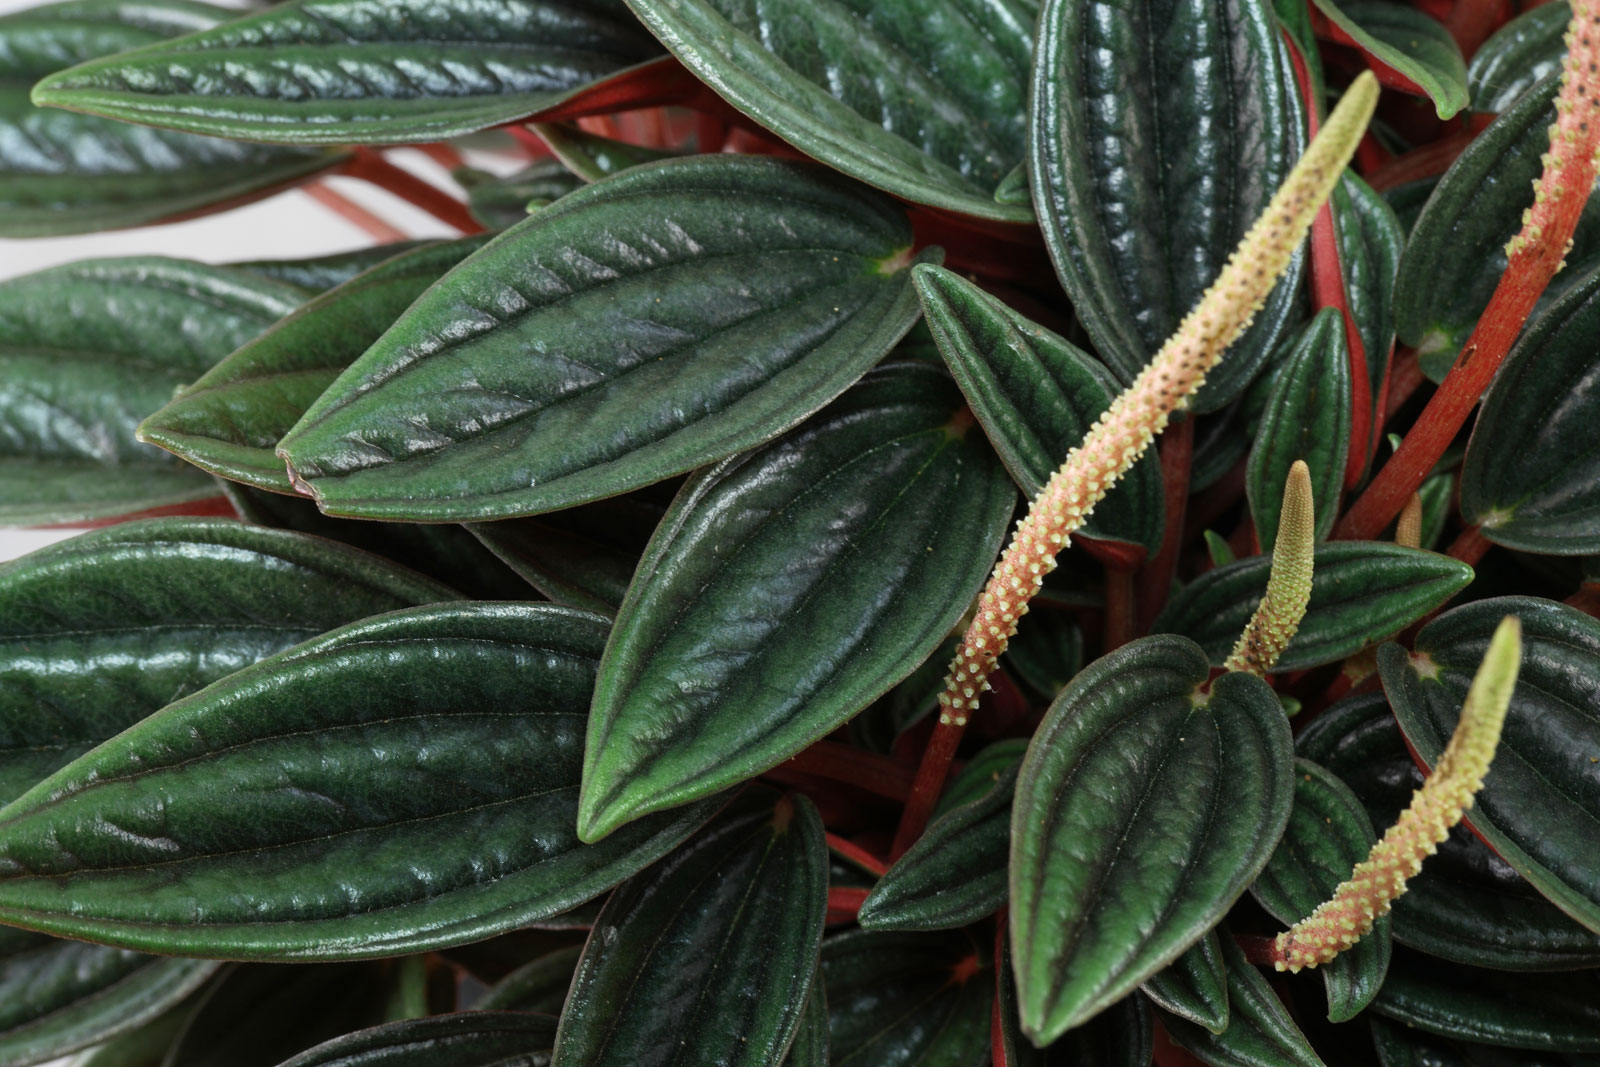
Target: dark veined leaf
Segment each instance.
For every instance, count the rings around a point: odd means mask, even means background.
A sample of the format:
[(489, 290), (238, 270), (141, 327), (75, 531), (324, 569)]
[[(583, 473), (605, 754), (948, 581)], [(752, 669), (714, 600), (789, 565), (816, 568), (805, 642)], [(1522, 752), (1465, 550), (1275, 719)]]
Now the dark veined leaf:
[[(935, 265), (914, 267), (913, 278), (928, 322), (942, 354), (984, 430), (1015, 481), (1030, 500), (1040, 492), (1071, 449), (1077, 446), (1121, 388), (1097, 361), (1056, 334), (1026, 319), (960, 276)], [(1081, 532), (1086, 536), (1138, 545), (1152, 553), (1160, 549), (1164, 502), (1159, 465), (1153, 453), (1141, 459), (1091, 515)]]
[(1310, 469), (1317, 539), (1325, 538), (1332, 529), (1341, 495), (1351, 433), (1352, 399), (1348, 349), (1343, 318), (1338, 309), (1328, 307), (1319, 312), (1294, 342), (1277, 374), (1251, 449), (1246, 472), (1246, 487), (1253, 521), (1262, 546), (1275, 544), (1286, 480), (1293, 463), (1302, 459)]
[(162, 1067), (166, 1054), (187, 1022), (193, 1005), (190, 1001), (184, 1001), (148, 1023), (86, 1051), (79, 1060), (74, 1061), (74, 1067)]
[(819, 961), (801, 1012), (801, 1017), (785, 1063), (786, 1067), (828, 1067), (828, 1034), (829, 1018), (819, 957)]
[[(1600, 966), (1600, 937), (1582, 927), (1555, 907), (1464, 827), (1458, 827), (1408, 883), (1407, 892), (1395, 902), (1391, 918), (1394, 940), (1448, 960), (1505, 970), (1560, 970)], [(1297, 739), (1298, 752), (1332, 770), (1353, 789), (1380, 832), (1393, 824), (1422, 780), (1383, 693), (1365, 693), (1345, 699), (1313, 720)]]
[[(1319, 543), (1315, 550), (1313, 583), (1309, 606), (1297, 634), (1279, 659), (1276, 669), (1283, 673), (1336, 662), (1396, 633), (1440, 605), (1472, 582), (1473, 568), (1447, 556), (1383, 542), (1340, 542)], [(1194, 640), (1204, 649), (1214, 665), (1221, 666), (1265, 592), (1272, 557), (1263, 554), (1205, 572), (1175, 594), (1152, 628), (1157, 632), (1180, 633)]]
[(282, 1061), (324, 1041), (382, 1022), (384, 1009), (395, 983), (394, 967), (386, 962), (292, 967), (253, 965), (235, 967), (206, 991), (168, 1055), (162, 1067), (277, 1067)]
[(834, 1067), (879, 1067), (886, 1064), (908, 1067), (979, 1067), (988, 1061), (994, 970), (983, 965), (978, 947), (965, 932), (940, 934), (854, 931), (832, 937), (822, 945), (822, 970), (827, 997), (829, 1062)]
[(185, 0), (70, 0), (31, 7), (0, 17), (0, 237), (41, 237), (147, 224), (229, 206), (270, 194), (341, 161), (342, 153), (266, 147), (127, 124), (102, 117), (34, 107), (28, 96), (34, 82), (73, 64), (210, 27), (232, 16), (227, 9)]
[[(582, 130), (575, 125), (551, 123), (535, 123), (533, 128), (570, 173), (585, 182), (594, 182), (633, 166), (671, 158), (675, 153), (612, 139)], [(701, 144), (701, 152), (717, 152), (721, 146)]]
[(232, 268), (263, 276), (304, 289), (310, 297), (349, 281), (357, 275), (401, 254), (434, 243), (430, 240), (408, 240), (354, 249), (350, 251), (309, 258), (241, 261), (227, 265)]
[(1389, 1022), (1375, 1015), (1369, 1020), (1379, 1067), (1471, 1067), (1456, 1045), (1414, 1028)]
[(1473, 110), (1481, 112), (1497, 113), (1507, 109), (1518, 96), (1549, 75), (1558, 73), (1565, 50), (1563, 37), (1572, 12), (1565, 0), (1555, 0), (1525, 11), (1495, 32), (1475, 51), (1468, 68), (1467, 79)]
[(337, 959), (389, 955), (475, 940), (564, 911), (621, 881), (677, 844), (710, 813), (710, 804), (638, 822), (599, 846), (583, 846), (573, 834), (584, 722), (607, 623), (600, 617), (553, 606), (500, 603), (435, 606), (393, 613), (347, 626), (254, 665), (162, 710), (75, 761), (7, 807), (0, 821), (0, 920), (47, 932), (166, 952), (284, 960)]
[(1600, 452), (1593, 429), (1600, 420), (1600, 364), (1595, 359), (1595, 336), (1600, 330), (1600, 270), (1599, 266), (1582, 278), (1558, 301), (1533, 320), (1496, 375), (1474, 427), (1461, 472), (1461, 508), (1465, 520), (1480, 526), (1484, 537), (1496, 543), (1530, 552), (1569, 555), (1600, 553)]
[(230, 673), (334, 627), (385, 611), (459, 598), (452, 590), (379, 558), (317, 538), (214, 519), (158, 519), (117, 525), (68, 539), (0, 567), (0, 803), (8, 802), (60, 767), (159, 708)]
[(723, 154), (674, 160), (635, 169), (579, 190), (503, 234), (436, 284), (324, 394), (279, 446), (293, 470), (330, 514), (423, 521), (500, 518), (565, 508), (667, 478), (762, 443), (819, 409), (889, 351), (918, 314), (909, 278), (911, 233), (901, 208), (810, 165)]
[(980, 783), (986, 780), (989, 788), (958, 806), (946, 809), (878, 882), (859, 909), (858, 920), (862, 928), (892, 930), (947, 929), (967, 925), (995, 912), (1006, 900), (1012, 800), (1022, 748), (1012, 744), (1003, 751), (1010, 760), (997, 772), (989, 761), (975, 768)]
[(996, 1060), (1005, 1067), (1150, 1067), (1153, 1044), (1153, 1015), (1145, 999), (1135, 994), (1123, 999), (1085, 1024), (1070, 1031), (1046, 1049), (1037, 1049), (1021, 1031), (1017, 1014), (1015, 988), (1009, 948), (1005, 938), (1000, 938), (997, 970), (998, 989), (992, 1028), (992, 1043), (996, 1051)]
[(458, 168), (451, 176), (467, 191), (469, 208), (475, 220), (492, 230), (504, 229), (521, 221), (529, 214), (581, 186), (583, 181), (558, 160), (544, 159), (503, 178), (469, 168)]
[[(1301, 147), (1303, 116), (1280, 47), (1274, 16), (1264, 0), (1219, 0), (1189, 5), (1163, 0), (1123, 3), (1046, 0), (1041, 16), (1032, 95), (1031, 175), (1034, 201), (1057, 272), (1100, 356), (1122, 381), (1130, 382), (1202, 294), (1286, 175)], [(1258, 371), (1289, 322), (1303, 263), (1298, 256), (1244, 336), (1234, 343), (1192, 403), (1200, 413), (1217, 410), (1239, 395)]]
[[(1009, 644), (1001, 663), (1045, 702), (1051, 701), (1081, 668), (1084, 661), (1083, 634), (1072, 614), (1035, 601), (1030, 607), (1029, 624), (1018, 631)], [(948, 665), (948, 657), (940, 666)]]
[(1203, 695), (1210, 668), (1204, 653), (1186, 638), (1157, 634), (1131, 643), (1086, 667), (1053, 703), (1031, 744), (1020, 772), (1013, 809), (1010, 902), (1022, 1027), (1036, 1043), (1047, 1043), (1128, 994), (1177, 957), (1219, 921), (1268, 860), (1288, 818), (1293, 795), (1288, 724), (1277, 699), (1258, 677), (1225, 674)]
[(210, 977), (219, 965), (211, 961), (162, 958), (8, 929), (0, 931), (0, 1062), (16, 1067), (48, 1061), (137, 1029), (172, 1008)]
[[(942, 688), (945, 672), (954, 655), (959, 642), (959, 634), (948, 637), (907, 676), (881, 698), (850, 720), (848, 727), (854, 743), (871, 751), (886, 754), (891, 753), (903, 732), (932, 712), (937, 705), (937, 697)], [(940, 802), (950, 795), (948, 789)]]
[[(1518, 98), (1469, 144), (1438, 183), (1413, 228), (1401, 262), (1395, 290), (1396, 321), (1399, 340), (1417, 349), (1424, 372), (1435, 381), (1442, 381), (1493, 292), (1508, 262), (1503, 248), (1519, 227), (1521, 212), (1532, 204), (1532, 183), (1542, 171), (1541, 155), (1546, 151), (1559, 79), (1553, 75)], [(1567, 256), (1575, 263), (1593, 249), (1600, 223), (1600, 202), (1589, 200)]]
[(1600, 622), (1567, 605), (1530, 597), (1505, 597), (1473, 602), (1441, 615), (1418, 634), (1413, 653), (1391, 644), (1380, 649), (1379, 661), (1384, 687), (1410, 747), (1430, 766), (1437, 760), (1454, 729), (1466, 691), (1493, 628), (1507, 614), (1517, 615), (1524, 629), (1521, 667), (1496, 756), (1468, 819), (1494, 849), (1554, 904), (1591, 930), (1600, 932), (1600, 859), (1594, 847), (1594, 824), (1600, 820), (1600, 707), (1594, 696), (1600, 689)]
[(894, 685), (926, 658), (958, 622), (992, 565), (1015, 501), (1015, 491), (943, 371), (924, 363), (898, 363), (876, 370), (827, 410), (764, 449), (734, 457), (695, 476), (680, 492), (645, 553), (606, 650), (590, 722), (579, 823), (580, 837), (595, 841), (632, 818), (702, 797), (760, 773), (832, 731)]
[(579, 964), (562, 1018), (551, 1067), (669, 1067), (673, 1064), (721, 1064), (730, 1067), (779, 1066), (795, 1036), (817, 965), (828, 896), (828, 854), (821, 820), (808, 799), (764, 790), (749, 791), (670, 857), (614, 890), (602, 911)]
[(79, 65), (41, 81), (32, 92), (35, 103), (185, 131), (253, 141), (298, 144), (406, 143), (434, 141), (505, 123), (553, 107), (584, 87), (658, 54), (659, 47), (616, 0), (595, 0), (579, 5), (550, 0), (501, 0), (490, 5), (463, 0), (294, 0), (207, 30)]
[(1428, 1032), (1470, 1041), (1522, 1049), (1600, 1054), (1600, 970), (1555, 974), (1517, 974), (1445, 963), (1408, 949), (1397, 948), (1387, 981), (1372, 1007), (1376, 1013)]
[(1025, 205), (1003, 205), (994, 199), (995, 188), (1025, 155), (1026, 88), (1036, 7), (1027, 0), (785, 0), (756, 4), (743, 0), (628, 0), (639, 17), (690, 70), (736, 108), (814, 158), (907, 200), (989, 219), (1023, 223), (1032, 217)]
[(1227, 1029), (1230, 1015), (1227, 991), (1227, 969), (1217, 931), (1209, 932), (1164, 969), (1155, 973), (1141, 987), (1142, 992), (1154, 1003), (1168, 1013), (1184, 1018), (1214, 1033), (1220, 1033)]
[(1405, 76), (1432, 99), (1439, 119), (1450, 119), (1468, 104), (1467, 67), (1459, 46), (1443, 23), (1410, 6), (1380, 0), (1313, 0), (1320, 12), (1370, 57)]
[(210, 478), (135, 440), (136, 423), (170, 399), (174, 387), (191, 380), (290, 311), (304, 299), (302, 290), (244, 272), (179, 260), (148, 257), (84, 261), (0, 282), (0, 525), (60, 522), (109, 516), (202, 498), (216, 492)]
[(1351, 171), (1347, 172), (1330, 197), (1338, 241), (1348, 307), (1363, 342), (1373, 414), (1376, 420), (1394, 336), (1394, 288), (1399, 264), (1406, 242), (1406, 233), (1388, 202)]
[(210, 473), (279, 493), (294, 493), (283, 463), (273, 451), (281, 438), (322, 394), (433, 282), (485, 243), (484, 237), (434, 243), (390, 258), (319, 296), (222, 360), (139, 425), (138, 439), (162, 447)]
[(1226, 968), (1230, 1016), (1228, 1027), (1218, 1035), (1179, 1016), (1164, 1016), (1161, 1021), (1172, 1038), (1210, 1067), (1325, 1067), (1324, 1063), (1296, 1025), (1264, 977), (1244, 957), (1230, 934), (1220, 938)]
[[(1302, 757), (1295, 762), (1295, 800), (1289, 823), (1274, 855), (1251, 888), (1252, 895), (1277, 920), (1290, 926), (1312, 913), (1350, 874), (1356, 864), (1366, 859), (1378, 837), (1360, 800), (1330, 771)], [(1369, 1004), (1382, 985), (1391, 954), (1390, 917), (1385, 913), (1357, 944), (1318, 969), (1328, 993), (1329, 1020), (1346, 1023)]]
[(473, 1010), (387, 1023), (326, 1041), (286, 1061), (281, 1067), (547, 1067), (557, 1021), (554, 1016), (521, 1012)]
[(474, 1007), (483, 1010), (505, 1010), (535, 1012), (552, 1015), (559, 1015), (565, 1002), (583, 945), (572, 945), (541, 956), (522, 966), (496, 983)]
[[(991, 744), (980, 750), (970, 759), (944, 790), (934, 808), (934, 816), (939, 816), (971, 803), (987, 795), (999, 781), (1015, 768), (1025, 753), (1029, 740), (1025, 738), (1008, 738)], [(947, 660), (939, 666), (941, 670), (948, 666)]]

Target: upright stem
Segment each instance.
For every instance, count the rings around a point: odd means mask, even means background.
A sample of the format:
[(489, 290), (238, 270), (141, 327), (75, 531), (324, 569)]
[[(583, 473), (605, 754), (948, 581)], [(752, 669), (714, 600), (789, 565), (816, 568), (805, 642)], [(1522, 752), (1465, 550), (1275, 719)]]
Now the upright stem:
[(1141, 630), (1147, 630), (1165, 605), (1169, 596), (1183, 542), (1182, 538), (1191, 477), (1195, 420), (1191, 417), (1182, 420), (1163, 437), (1159, 450), (1164, 496), (1164, 531), (1159, 551), (1139, 571), (1137, 626)]
[(370, 182), (423, 210), (465, 234), (484, 233), (484, 227), (473, 218), (465, 205), (436, 187), (393, 165), (371, 149), (357, 148), (344, 168), (344, 173)]

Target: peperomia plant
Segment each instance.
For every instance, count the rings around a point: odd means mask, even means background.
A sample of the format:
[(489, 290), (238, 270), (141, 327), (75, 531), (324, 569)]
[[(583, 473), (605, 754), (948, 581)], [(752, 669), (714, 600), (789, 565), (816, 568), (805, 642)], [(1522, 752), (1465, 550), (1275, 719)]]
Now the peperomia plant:
[[(532, 1067), (1584, 1065), (1600, 1059), (1600, 269), (1600, 0), (1118, 0), (293, 0), (242, 12), (185, 0), (63, 0), (0, 15), (0, 236), (29, 239), (167, 222), (300, 187), (373, 234), (373, 245), (330, 257), (265, 261), (240, 248), (82, 262), (0, 282), (0, 524), (96, 526), (0, 569), (0, 1067), (68, 1056), (93, 1067)], [(379, 184), (461, 231), (451, 240), (412, 240), (322, 182), (334, 174)], [(456, 168), (448, 190), (384, 157), (409, 144)]]

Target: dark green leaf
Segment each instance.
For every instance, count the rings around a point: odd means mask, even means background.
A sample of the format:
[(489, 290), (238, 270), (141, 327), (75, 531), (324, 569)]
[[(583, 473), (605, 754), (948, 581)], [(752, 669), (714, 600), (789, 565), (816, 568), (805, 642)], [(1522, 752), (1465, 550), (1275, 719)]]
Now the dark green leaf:
[(349, 281), (357, 275), (401, 254), (434, 243), (428, 240), (410, 240), (372, 246), (312, 258), (244, 261), (228, 264), (232, 268), (263, 276), (302, 288), (310, 297)]
[(1396, 950), (1388, 978), (1372, 1007), (1376, 1012), (1422, 1030), (1464, 1040), (1515, 1048), (1600, 1054), (1600, 970), (1557, 974), (1517, 974), (1445, 963), (1403, 948)]
[(980, 1067), (988, 1061), (994, 971), (981, 965), (979, 950), (968, 935), (855, 931), (833, 937), (823, 944), (822, 965), (827, 999), (831, 1067)]
[[(1059, 336), (1021, 316), (958, 275), (933, 265), (915, 267), (913, 276), (928, 323), (946, 361), (978, 419), (1017, 484), (1030, 499), (1037, 494), (1121, 389), (1116, 380), (1089, 356)], [(1085, 536), (1135, 544), (1155, 553), (1162, 542), (1164, 500), (1159, 466), (1153, 453), (1140, 460), (1092, 514), (1082, 531)]]
[(304, 299), (302, 290), (244, 272), (183, 261), (150, 257), (84, 261), (0, 283), (0, 525), (60, 522), (116, 515), (205, 497), (216, 492), (209, 477), (134, 439), (137, 422), (171, 398), (174, 387), (188, 382), (293, 309)]
[(617, 888), (607, 901), (578, 966), (556, 1044), (553, 1067), (669, 1067), (673, 1064), (717, 1064), (729, 1067), (779, 1066), (794, 1038), (817, 965), (828, 895), (828, 856), (822, 824), (812, 804), (803, 797), (753, 789), (671, 856)]
[(1013, 758), (997, 776), (988, 764), (978, 768), (979, 778), (991, 781), (988, 790), (939, 816), (878, 882), (859, 910), (858, 920), (863, 928), (893, 930), (946, 929), (967, 925), (995, 912), (1006, 900), (1012, 798), (1022, 751), (1014, 745), (1005, 752)]
[(1444, 24), (1413, 7), (1377, 0), (1314, 0), (1317, 8), (1367, 54), (1411, 80), (1433, 100), (1439, 119), (1450, 119), (1468, 103), (1467, 69), (1461, 50)]
[(7, 929), (0, 931), (0, 1061), (12, 1067), (44, 1062), (137, 1029), (171, 1009), (215, 972), (219, 964), (210, 961), (161, 958)]
[[(1600, 937), (1580, 926), (1544, 898), (1465, 828), (1459, 826), (1408, 883), (1407, 892), (1396, 901), (1391, 915), (1394, 940), (1440, 957), (1468, 964), (1508, 970), (1562, 970), (1600, 965)], [(1297, 738), (1297, 750), (1338, 774), (1362, 801), (1376, 829), (1387, 830), (1423, 782), (1382, 692), (1347, 698), (1315, 719)]]
[(1594, 829), (1600, 814), (1600, 622), (1569, 606), (1530, 597), (1506, 597), (1470, 603), (1440, 616), (1421, 631), (1412, 653), (1391, 644), (1380, 649), (1379, 661), (1385, 689), (1409, 744), (1427, 765), (1437, 760), (1455, 727), (1463, 699), (1494, 627), (1508, 613), (1521, 619), (1523, 651), (1520, 671), (1496, 756), (1468, 819), (1491, 846), (1551, 901), (1589, 929), (1600, 932), (1600, 857), (1594, 846)]
[(475, 1010), (393, 1022), (351, 1033), (317, 1045), (283, 1063), (280, 1067), (546, 1067), (558, 1020), (552, 1016), (520, 1012)]
[[(1337, 662), (1397, 632), (1448, 600), (1473, 580), (1472, 567), (1443, 555), (1382, 542), (1340, 542), (1321, 543), (1316, 547), (1312, 590), (1308, 609), (1297, 634), (1278, 661), (1277, 671), (1292, 671)], [(1221, 666), (1266, 591), (1271, 556), (1254, 556), (1204, 573), (1175, 594), (1152, 628), (1157, 632), (1182, 633), (1202, 645), (1214, 666)]]
[(1411, 1027), (1394, 1024), (1379, 1017), (1371, 1017), (1370, 1024), (1380, 1067), (1472, 1067), (1454, 1043), (1445, 1041)]
[(1480, 112), (1498, 113), (1504, 111), (1524, 92), (1549, 75), (1558, 73), (1566, 50), (1562, 39), (1572, 12), (1565, 0), (1554, 0), (1528, 10), (1506, 23), (1477, 49), (1468, 68), (1467, 81), (1473, 109)]
[(536, 958), (502, 979), (474, 1007), (484, 1010), (514, 1010), (559, 1015), (565, 1002), (583, 946), (573, 945)]
[(1220, 939), (1227, 970), (1227, 986), (1230, 1009), (1229, 1026), (1219, 1035), (1178, 1016), (1163, 1016), (1162, 1023), (1175, 1041), (1210, 1067), (1325, 1067), (1322, 1060), (1293, 1021), (1265, 978), (1245, 959), (1229, 934)]
[(1005, 938), (1000, 938), (997, 970), (998, 989), (992, 1040), (997, 1050), (1003, 1050), (1005, 1067), (1148, 1067), (1151, 1061), (1153, 1038), (1153, 1017), (1147, 1003), (1136, 994), (1125, 998), (1082, 1026), (1074, 1029), (1046, 1049), (1038, 1049), (1021, 1032), (1017, 1013), (1015, 987), (1009, 948)]
[(780, 0), (757, 4), (742, 0), (629, 0), (630, 6), (671, 51), (703, 81), (736, 108), (814, 158), (908, 200), (985, 218), (1025, 223), (1031, 216), (1025, 205), (1003, 205), (994, 200), (995, 188), (1024, 156), (1026, 93), (1035, 9), (1027, 0)]
[(1399, 264), (1406, 242), (1406, 232), (1388, 203), (1350, 170), (1330, 195), (1348, 306), (1363, 343), (1373, 415), (1378, 418), (1382, 390), (1394, 338), (1394, 290)]
[[(571, 173), (583, 181), (594, 182), (633, 166), (668, 159), (676, 153), (615, 140), (582, 130), (573, 125), (534, 123), (534, 129)], [(702, 152), (716, 152), (720, 146), (700, 145)]]
[(394, 985), (394, 969), (388, 964), (293, 967), (249, 965), (236, 968), (208, 990), (168, 1055), (163, 1067), (277, 1067), (282, 1061), (318, 1043), (383, 1021), (383, 1010)]
[(850, 721), (849, 728), (854, 742), (870, 751), (886, 754), (892, 752), (903, 732), (927, 716), (937, 705), (937, 697), (942, 688), (946, 670), (954, 655), (959, 642), (959, 634), (948, 637), (907, 676), (887, 693)]
[(995, 202), (1009, 206), (1031, 206), (1032, 199), (1026, 168), (1026, 160), (1018, 163), (1000, 182), (994, 192)]
[(1213, 929), (1164, 969), (1155, 973), (1140, 988), (1159, 1008), (1219, 1034), (1228, 1028), (1230, 1014), (1227, 990), (1227, 971), (1218, 934)]
[(155, 714), (69, 765), (6, 808), (0, 822), (0, 918), (9, 923), (136, 948), (220, 956), (307, 960), (389, 955), (476, 940), (561, 912), (619, 882), (673, 847), (709, 814), (708, 804), (636, 823), (599, 846), (580, 845), (573, 833), (583, 727), (607, 623), (600, 617), (552, 606), (499, 603), (437, 606), (393, 613), (345, 627), (256, 664)]
[[(1378, 838), (1360, 800), (1330, 771), (1308, 760), (1300, 759), (1295, 762), (1295, 803), (1283, 840), (1250, 892), (1279, 921), (1290, 926), (1310, 914), (1348, 878), (1356, 865), (1365, 859)], [(1384, 913), (1356, 945), (1319, 969), (1327, 989), (1330, 1022), (1347, 1022), (1366, 1007), (1381, 987), (1391, 956), (1390, 917)]]
[(786, 1067), (829, 1067), (828, 1031), (829, 1019), (819, 959), (801, 1014), (795, 1037), (785, 1061)]
[(211, 473), (278, 493), (294, 493), (282, 461), (273, 452), (279, 441), (335, 379), (375, 341), (438, 278), (485, 243), (483, 237), (431, 244), (386, 260), (316, 298), (228, 356), (139, 425), (139, 439), (164, 448)]
[(569, 507), (667, 478), (759, 444), (819, 409), (889, 351), (918, 313), (909, 278), (911, 233), (901, 208), (814, 167), (769, 159), (723, 155), (688, 158), (637, 168), (575, 192), (502, 235), (436, 284), (324, 394), (279, 447), (328, 513), (426, 521), (509, 517)]
[(1295, 461), (1304, 460), (1310, 469), (1317, 539), (1325, 538), (1332, 529), (1341, 495), (1351, 433), (1352, 400), (1348, 350), (1343, 317), (1336, 308), (1325, 308), (1310, 322), (1285, 355), (1255, 437), (1246, 472), (1246, 485), (1250, 508), (1261, 545), (1275, 544), (1287, 477)]
[(193, 998), (182, 1002), (143, 1026), (97, 1046), (85, 1053), (80, 1061), (75, 1061), (74, 1067), (162, 1067), (167, 1053), (186, 1024), (194, 1007)]
[(645, 553), (606, 650), (589, 729), (579, 827), (584, 840), (596, 840), (634, 817), (696, 799), (758, 774), (826, 735), (905, 677), (955, 626), (990, 571), (1015, 500), (1014, 490), (944, 373), (924, 363), (900, 363), (877, 369), (827, 410), (764, 449), (734, 457), (697, 475), (681, 491)]
[(0, 804), (11, 801), (46, 776), (157, 709), (232, 672), (332, 628), (380, 612), (458, 598), (453, 591), (381, 559), (318, 538), (213, 519), (157, 519), (118, 525), (77, 536), (0, 567)]
[[(1041, 16), (1032, 100), (1032, 192), (1056, 269), (1101, 358), (1125, 382), (1131, 381), (1211, 283), (1235, 246), (1266, 205), (1299, 153), (1303, 119), (1270, 8), (1261, 0), (1216, 0), (1198, 5), (1156, 0), (1120, 3), (1047, 0)], [(1288, 324), (1303, 264), (1298, 256), (1244, 336), (1233, 345), (1193, 402), (1197, 411), (1222, 408), (1247, 386)]]
[[(1082, 632), (1073, 614), (1036, 602), (1031, 607), (1027, 625), (1020, 628), (1009, 644), (1001, 664), (1045, 702), (1051, 701), (1082, 667), (1084, 659)], [(948, 665), (948, 657), (941, 666)]]
[(403, 143), (435, 141), (528, 116), (556, 105), (583, 88), (626, 67), (654, 58), (659, 48), (616, 0), (593, 0), (580, 6), (551, 0), (502, 0), (491, 5), (462, 0), (292, 0), (214, 28), (80, 65), (43, 80), (34, 90), (34, 102), (140, 123), (243, 140), (299, 144)]
[(341, 153), (274, 148), (149, 128), (94, 116), (34, 107), (28, 96), (34, 82), (70, 65), (209, 27), (232, 16), (227, 9), (181, 0), (71, 0), (32, 7), (0, 17), (0, 237), (54, 236), (146, 224), (228, 207), (269, 194), (340, 162)]
[(1561, 299), (1536, 317), (1498, 371), (1476, 422), (1461, 472), (1461, 507), (1464, 520), (1480, 526), (1485, 537), (1496, 543), (1530, 552), (1567, 555), (1600, 553), (1600, 445), (1593, 430), (1600, 421), (1600, 361), (1595, 360), (1595, 338), (1600, 329), (1600, 270), (1599, 266), (1580, 279)]
[(1048, 1042), (1130, 993), (1213, 927), (1266, 863), (1288, 819), (1292, 797), (1289, 730), (1278, 700), (1258, 677), (1225, 674), (1202, 696), (1210, 668), (1201, 649), (1183, 637), (1157, 635), (1131, 643), (1088, 666), (1056, 699), (1031, 743), (1017, 783), (1012, 825), (1011, 929), (1024, 1031), (1038, 1043)]
[(504, 229), (521, 221), (534, 210), (556, 200), (582, 185), (584, 180), (573, 174), (560, 160), (546, 159), (502, 178), (464, 167), (453, 172), (454, 179), (467, 190), (469, 208), (475, 220), (492, 230)]
[[(976, 801), (990, 793), (996, 784), (1014, 770), (1026, 751), (1028, 738), (1009, 738), (989, 745), (977, 752), (947, 786), (933, 809), (936, 817)], [(940, 669), (948, 665), (947, 659)]]

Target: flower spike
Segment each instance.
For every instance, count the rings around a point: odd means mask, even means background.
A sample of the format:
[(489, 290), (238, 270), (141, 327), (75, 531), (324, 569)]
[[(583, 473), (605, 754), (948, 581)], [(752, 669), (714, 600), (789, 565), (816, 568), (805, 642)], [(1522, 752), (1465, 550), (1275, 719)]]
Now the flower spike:
[(1506, 616), (1496, 630), (1468, 692), (1456, 730), (1438, 762), (1403, 814), (1333, 895), (1307, 918), (1276, 937), (1271, 958), (1277, 970), (1297, 971), (1326, 963), (1357, 942), (1406, 889), (1406, 884), (1469, 809), (1495, 754), (1519, 669), (1521, 653), (1521, 626), (1516, 616)]
[(1282, 652), (1297, 631), (1310, 599), (1313, 573), (1315, 532), (1313, 495), (1308, 466), (1298, 459), (1289, 470), (1266, 592), (1223, 667), (1225, 671), (1250, 673), (1263, 678), (1272, 670)]
[(1105, 411), (1031, 504), (981, 596), (972, 622), (963, 636), (939, 697), (939, 719), (894, 844), (897, 855), (921, 832), (942, 784), (957, 742), (1017, 624), (1071, 536), (1204, 381), (1227, 347), (1244, 331), (1299, 247), (1315, 216), (1344, 171), (1375, 108), (1379, 92), (1375, 78), (1365, 71), (1351, 86), (1264, 211), (1239, 244), (1218, 277), (1130, 387)]

